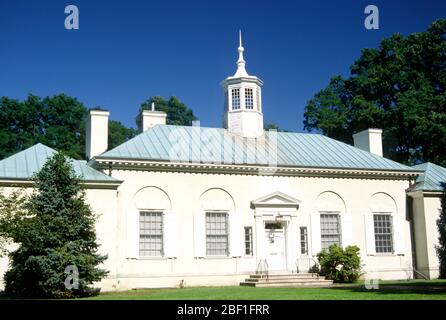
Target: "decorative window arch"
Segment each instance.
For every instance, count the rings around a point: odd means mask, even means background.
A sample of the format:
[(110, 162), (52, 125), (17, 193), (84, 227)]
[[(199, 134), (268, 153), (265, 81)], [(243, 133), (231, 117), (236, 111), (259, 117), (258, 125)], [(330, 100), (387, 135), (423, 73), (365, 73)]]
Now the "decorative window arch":
[(404, 223), (405, 217), (401, 214), (398, 211), (397, 203), (392, 196), (384, 192), (377, 192), (370, 197), (369, 204), (369, 212), (365, 214), (366, 244), (366, 250), (368, 255), (381, 254), (393, 254), (404, 255)]
[(332, 191), (331, 191), (324, 191), (317, 196), (315, 210), (311, 215), (311, 228), (312, 250), (312, 254), (315, 255), (323, 249), (327, 249), (332, 244), (337, 244), (344, 247), (352, 244), (352, 219), (351, 214), (348, 213), (344, 199), (337, 193)]
[(149, 256), (154, 257), (172, 258), (176, 256), (176, 235), (177, 231), (176, 224), (176, 216), (172, 211), (172, 202), (166, 191), (156, 186), (147, 186), (138, 190), (134, 195), (132, 199), (132, 204), (126, 216), (127, 232), (127, 257), (132, 258), (137, 258)]
[(236, 213), (235, 201), (229, 192), (221, 188), (211, 188), (202, 193), (199, 200), (199, 206), (194, 216), (194, 250), (196, 258), (231, 255), (232, 256), (242, 256), (244, 247), (242, 222), (241, 215)]

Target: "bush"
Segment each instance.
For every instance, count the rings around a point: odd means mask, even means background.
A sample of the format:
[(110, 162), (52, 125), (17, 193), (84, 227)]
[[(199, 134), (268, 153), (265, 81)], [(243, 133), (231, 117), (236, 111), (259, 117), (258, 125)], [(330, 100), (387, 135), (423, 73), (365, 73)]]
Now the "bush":
[(344, 249), (334, 244), (335, 245), (330, 246), (329, 250), (318, 253), (318, 258), (320, 265), (320, 274), (326, 277), (327, 279), (332, 280), (337, 283), (351, 283), (356, 281), (361, 275), (361, 263), (359, 253), (360, 249), (356, 246), (349, 246)]

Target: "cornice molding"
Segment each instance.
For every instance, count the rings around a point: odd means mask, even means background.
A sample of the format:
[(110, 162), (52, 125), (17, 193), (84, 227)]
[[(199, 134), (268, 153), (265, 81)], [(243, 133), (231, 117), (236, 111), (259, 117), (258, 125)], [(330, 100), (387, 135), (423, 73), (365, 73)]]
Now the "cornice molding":
[[(116, 190), (120, 186), (123, 181), (104, 182), (92, 181), (82, 181), (81, 184), (85, 189), (112, 189)], [(8, 179), (2, 178), (0, 181), (0, 187), (34, 187), (34, 181), (27, 179)]]
[(415, 178), (423, 172), (421, 171), (374, 170), (357, 169), (323, 168), (297, 167), (289, 167), (281, 166), (277, 167), (256, 165), (212, 164), (183, 162), (156, 161), (107, 158), (94, 158), (89, 164), (95, 167), (98, 167), (103, 170), (124, 170), (147, 171), (159, 171), (203, 173), (220, 174), (260, 175), (281, 176), (296, 176), (342, 178), (359, 178), (382, 179), (406, 180)]

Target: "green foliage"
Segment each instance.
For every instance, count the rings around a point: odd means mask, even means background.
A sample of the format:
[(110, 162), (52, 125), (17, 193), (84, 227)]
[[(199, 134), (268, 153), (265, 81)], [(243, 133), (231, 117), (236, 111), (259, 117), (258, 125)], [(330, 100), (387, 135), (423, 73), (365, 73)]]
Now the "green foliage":
[(40, 98), (34, 95), (30, 94), (24, 101), (20, 101), (3, 97), (0, 100), (0, 159), (32, 146), (38, 142), (40, 142), (52, 148), (65, 151), (68, 156), (79, 158), (84, 158), (84, 148), (85, 130), (84, 121), (87, 111), (83, 104), (78, 101), (74, 98), (61, 94), (52, 97)]
[(344, 249), (335, 244), (330, 247), (328, 251), (324, 250), (317, 254), (320, 266), (320, 273), (328, 279), (340, 283), (348, 283), (355, 282), (361, 276), (361, 263), (359, 253), (360, 249), (356, 246), (348, 246)]
[[(95, 217), (85, 201), (85, 192), (69, 161), (62, 154), (58, 153), (51, 157), (34, 177), (35, 187), (33, 193), (28, 196), (16, 193), (8, 197), (4, 196), (0, 197), (0, 234), (20, 245), (16, 250), (9, 253), (10, 267), (4, 276), (5, 286), (5, 292), (8, 296), (24, 298), (65, 298), (87, 296), (98, 292), (99, 290), (90, 288), (90, 284), (103, 278), (108, 272), (97, 267), (101, 263), (105, 261), (107, 257), (97, 253), (98, 246), (96, 242), (95, 225)], [(79, 271), (79, 285), (77, 289), (67, 289), (64, 282), (68, 276), (65, 272), (66, 266), (75, 265)]]
[(12, 232), (16, 232), (19, 226), (17, 224), (18, 221), (16, 217), (26, 217), (26, 211), (24, 205), (28, 198), (24, 190), (20, 189), (12, 192), (7, 196), (5, 195), (6, 191), (1, 189), (0, 194), (0, 258), (8, 253), (7, 246), (12, 244), (12, 240), (11, 236)]
[(264, 125), (264, 129), (265, 131), (272, 130), (276, 130), (278, 132), (290, 132), (287, 130), (281, 129), (278, 124), (274, 123), (267, 123)]
[(133, 128), (128, 128), (124, 126), (121, 122), (113, 120), (109, 121), (108, 144), (108, 149), (112, 149), (126, 141), (134, 137), (138, 134), (137, 130)]
[[(163, 111), (167, 113), (167, 118), (166, 123), (170, 125), (176, 125), (191, 126), (193, 121), (197, 120), (191, 109), (190, 109), (176, 97), (172, 96), (167, 101), (163, 98), (158, 96), (150, 97), (150, 98), (141, 104), (140, 110), (151, 110), (151, 106), (153, 101), (155, 104), (155, 109), (158, 111)], [(136, 122), (138, 125), (139, 121), (139, 117), (137, 117)]]
[[(0, 98), (0, 160), (32, 146), (39, 142), (57, 150), (63, 151), (66, 155), (76, 159), (85, 159), (85, 119), (88, 113), (87, 108), (75, 98), (63, 94), (42, 98), (30, 94), (23, 102), (5, 97)], [(137, 134), (137, 130), (133, 128), (128, 128), (118, 121), (109, 120), (109, 149), (113, 148), (132, 138)]]
[(439, 259), (439, 279), (446, 279), (446, 184), (443, 184), (443, 191), (441, 199), (441, 210), (439, 218), (437, 221), (437, 225), (439, 236), (439, 243), (436, 247), (437, 255)]
[(446, 19), (441, 19), (432, 23), (427, 31), (412, 34), (406, 37), (398, 33), (383, 40), (377, 49), (363, 49), (361, 55), (351, 67), (351, 76), (347, 79), (337, 76), (332, 78), (328, 86), (317, 93), (307, 104), (304, 115), (304, 128), (309, 131), (316, 130), (336, 139), (352, 144), (352, 134), (367, 128), (376, 127), (383, 129), (383, 143), (384, 155), (397, 161), (410, 164), (429, 161), (445, 166), (446, 163), (446, 123)]

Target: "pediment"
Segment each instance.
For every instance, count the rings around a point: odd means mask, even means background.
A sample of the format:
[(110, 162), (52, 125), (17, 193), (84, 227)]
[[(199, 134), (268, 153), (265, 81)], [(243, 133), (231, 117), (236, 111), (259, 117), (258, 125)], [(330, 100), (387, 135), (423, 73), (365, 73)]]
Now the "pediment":
[(274, 207), (298, 207), (301, 201), (284, 193), (277, 191), (275, 192), (270, 194), (262, 197), (255, 200), (251, 201), (251, 207), (255, 208), (256, 207), (269, 207), (267, 206)]

